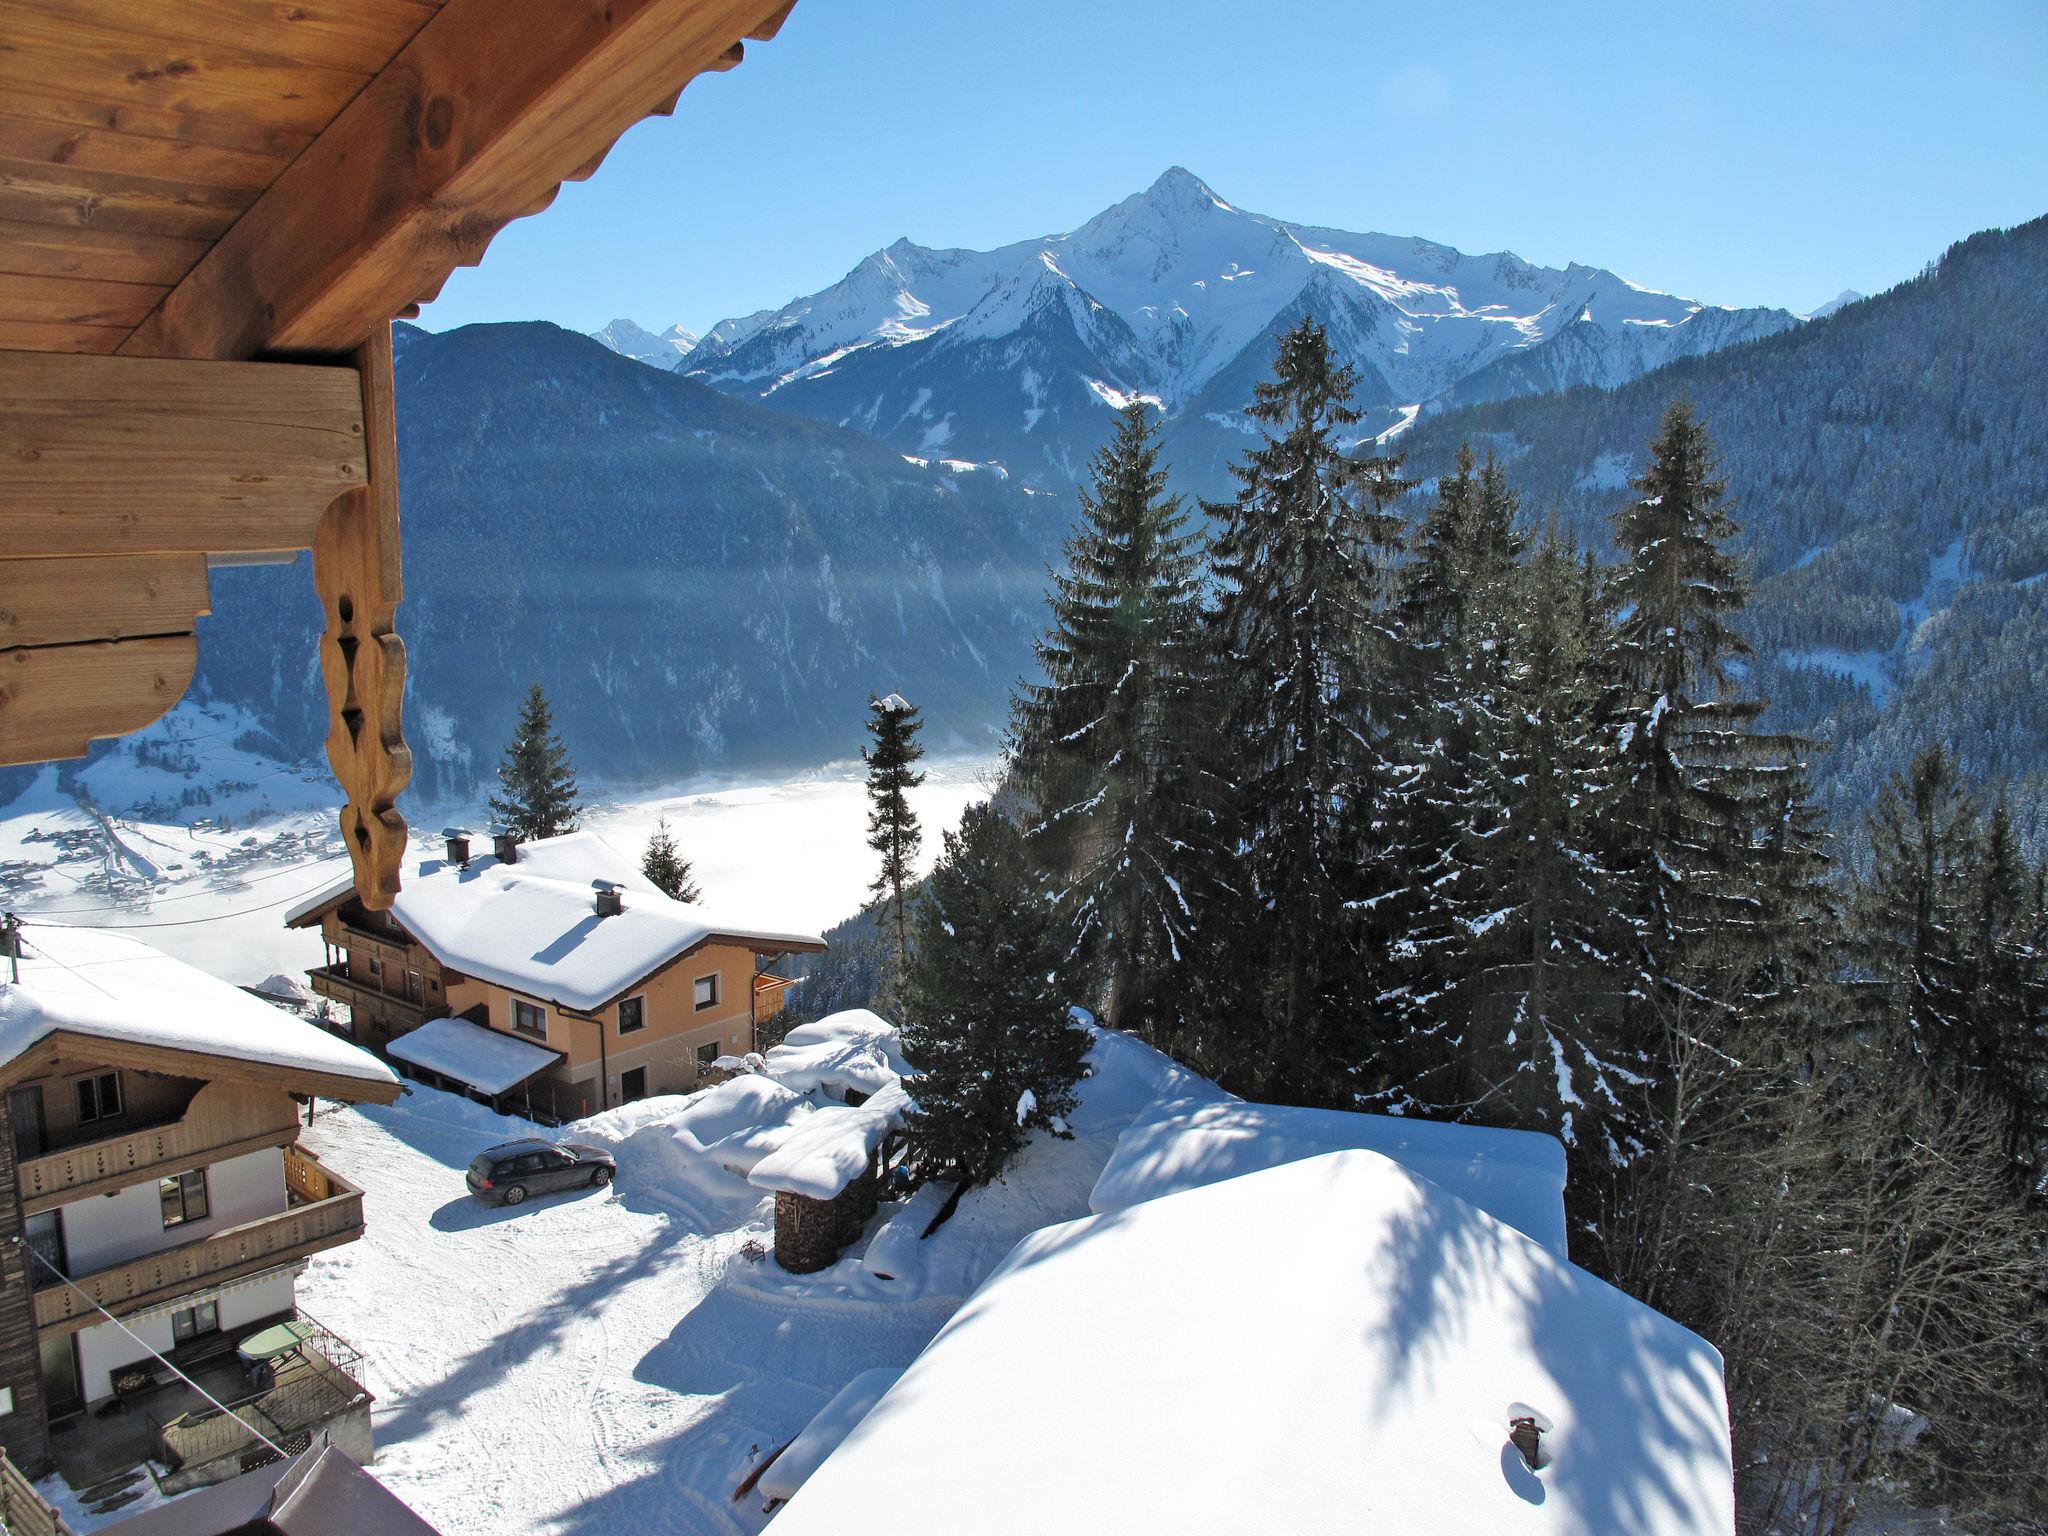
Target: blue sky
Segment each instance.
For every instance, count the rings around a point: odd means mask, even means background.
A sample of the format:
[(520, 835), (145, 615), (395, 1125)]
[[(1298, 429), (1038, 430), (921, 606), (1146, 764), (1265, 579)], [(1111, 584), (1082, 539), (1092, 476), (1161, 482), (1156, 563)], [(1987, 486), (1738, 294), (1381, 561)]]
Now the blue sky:
[(928, 245), (984, 247), (1072, 227), (1180, 163), (1246, 209), (1349, 229), (1426, 236), (1474, 253), (1505, 248), (1545, 265), (1577, 260), (1710, 302), (1811, 308), (1848, 286), (1870, 293), (1909, 276), (1960, 236), (2048, 213), (2048, 0), (1749, 4), (1378, 3), (1374, 0), (1022, 0), (801, 0), (777, 40), (751, 45), (739, 69), (694, 82), (673, 117), (634, 128), (590, 182), (567, 187), (550, 210), (506, 229), (477, 270), (458, 272), (422, 321), (437, 329), (480, 320), (542, 318), (589, 330), (616, 316), (696, 328), (819, 289), (900, 235)]

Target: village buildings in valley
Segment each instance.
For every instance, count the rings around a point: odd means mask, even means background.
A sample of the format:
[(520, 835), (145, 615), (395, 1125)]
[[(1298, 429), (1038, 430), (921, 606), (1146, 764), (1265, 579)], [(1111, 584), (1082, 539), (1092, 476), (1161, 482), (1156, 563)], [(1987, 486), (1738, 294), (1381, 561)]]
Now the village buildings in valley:
[(511, 1111), (558, 1123), (652, 1095), (686, 1092), (718, 1076), (720, 1059), (742, 1058), (756, 1049), (758, 1025), (778, 1012), (791, 979), (768, 968), (780, 959), (825, 948), (818, 935), (761, 927), (673, 900), (642, 877), (635, 863), (591, 831), (525, 842), (499, 834), (486, 854), (466, 831), (450, 828), (441, 855), (415, 861), (389, 911), (369, 911), (347, 880), (289, 911), (287, 926), (321, 930), (328, 962), (309, 973), (315, 992), (350, 1009), (352, 1038), (411, 1076)]
[[(11, 932), (0, 968), (0, 1377), (0, 1446), (30, 1474), (55, 1465), (75, 1489), (101, 1484), (151, 1458), (167, 1469), (166, 1490), (219, 1480), (272, 1453), (253, 1430), (293, 1451), (319, 1437), (364, 1462), (372, 1456), (370, 1402), (353, 1349), (295, 1308), (295, 1282), (308, 1256), (356, 1240), (363, 1231), (362, 1194), (298, 1145), (302, 1108), (315, 1100), (392, 1103), (402, 1089), (391, 1069), (349, 1043), (140, 942), (111, 932), (49, 926)], [(179, 1378), (172, 1365), (237, 1412), (226, 1414)]]

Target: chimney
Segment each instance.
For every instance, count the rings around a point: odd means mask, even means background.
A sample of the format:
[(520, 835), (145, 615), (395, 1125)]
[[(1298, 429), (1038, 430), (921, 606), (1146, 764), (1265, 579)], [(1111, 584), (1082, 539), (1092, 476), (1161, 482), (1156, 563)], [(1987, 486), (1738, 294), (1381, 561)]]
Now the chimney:
[(491, 829), (495, 856), (501, 864), (510, 865), (517, 863), (520, 840), (517, 831), (508, 825), (496, 824)]
[(1517, 1402), (1509, 1407), (1509, 1439), (1529, 1469), (1535, 1471), (1548, 1467), (1550, 1458), (1542, 1451), (1542, 1438), (1554, 1427), (1547, 1416), (1526, 1404)]
[(447, 827), (443, 832), (446, 848), (446, 863), (466, 869), (470, 858), (469, 846), (471, 834), (468, 829), (460, 827)]
[(598, 917), (602, 918), (619, 915), (623, 912), (623, 892), (621, 887), (610, 881), (598, 881), (595, 890), (594, 909)]

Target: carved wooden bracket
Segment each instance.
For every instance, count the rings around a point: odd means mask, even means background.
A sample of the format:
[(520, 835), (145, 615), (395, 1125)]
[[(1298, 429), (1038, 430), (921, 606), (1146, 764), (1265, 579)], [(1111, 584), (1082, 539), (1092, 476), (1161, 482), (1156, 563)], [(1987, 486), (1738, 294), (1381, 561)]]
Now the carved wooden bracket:
[(336, 499), (322, 516), (313, 541), (314, 581), (327, 619), (319, 653), (331, 711), (328, 754), (347, 799), (341, 817), (344, 838), (353, 863), (359, 900), (371, 910), (387, 909), (398, 890), (408, 830), (394, 803), (412, 776), (412, 758), (402, 736), (401, 710), (406, 666), (404, 645), (394, 632), (395, 612), (402, 595), (391, 341), (385, 325), (355, 355), (361, 381), (368, 464), (366, 485)]

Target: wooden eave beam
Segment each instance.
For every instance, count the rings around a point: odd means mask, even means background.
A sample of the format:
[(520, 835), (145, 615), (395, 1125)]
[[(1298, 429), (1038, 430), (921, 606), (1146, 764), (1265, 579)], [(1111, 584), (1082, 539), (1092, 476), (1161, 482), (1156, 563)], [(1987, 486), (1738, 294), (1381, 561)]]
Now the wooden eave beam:
[(391, 1104), (404, 1092), (397, 1081), (374, 1081), (316, 1069), (275, 1065), (246, 1059), (85, 1033), (58, 1028), (0, 1068), (0, 1089), (52, 1072), (82, 1072), (93, 1066), (123, 1067), (181, 1077), (249, 1083), (351, 1103)]
[(363, 493), (370, 465), (361, 375), (352, 368), (0, 352), (0, 505), (6, 508), (4, 547), (0, 547), (0, 763), (26, 763), (84, 755), (93, 739), (124, 734), (153, 722), (182, 696), (196, 667), (196, 620), (210, 608), (206, 570), (208, 554), (288, 551), (311, 546), (331, 504)]
[(475, 263), (501, 227), (547, 206), (563, 181), (588, 175), (632, 124), (667, 107), (691, 77), (736, 63), (739, 38), (772, 36), (790, 8), (789, 0), (450, 0), (237, 221), (120, 347), (125, 355), (231, 359), (283, 353), (340, 354), (360, 346), (380, 323), (436, 293), (453, 267)]

